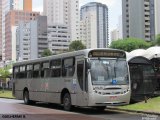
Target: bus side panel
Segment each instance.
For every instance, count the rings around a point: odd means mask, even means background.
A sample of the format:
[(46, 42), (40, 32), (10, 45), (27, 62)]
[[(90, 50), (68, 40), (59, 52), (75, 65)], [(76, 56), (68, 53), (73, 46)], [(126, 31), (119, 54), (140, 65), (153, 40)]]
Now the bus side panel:
[(23, 91), (26, 86), (27, 88), (27, 80), (25, 79), (16, 79), (15, 82), (15, 97), (18, 99), (22, 100), (23, 98)]
[(44, 91), (46, 100), (45, 99), (46, 102), (55, 103), (60, 103), (61, 102), (60, 99), (62, 89), (61, 85), (62, 87), (64, 83), (62, 79), (63, 78), (49, 78), (45, 79), (44, 83), (45, 87)]
[(46, 90), (46, 102), (55, 103), (61, 103), (61, 95), (63, 90), (66, 89), (68, 90), (71, 96), (72, 105), (76, 105), (76, 95), (74, 91), (71, 89), (73, 88), (72, 85), (73, 81), (72, 83), (73, 79), (72, 81), (73, 78), (66, 78), (60, 77), (62, 78), (51, 78), (46, 80), (46, 83), (48, 86)]
[(22, 100), (23, 98), (23, 91), (17, 90), (15, 90), (15, 95), (16, 99)]
[(45, 102), (46, 101), (45, 92), (45, 79), (39, 78), (35, 78), (37, 79), (34, 79), (30, 81), (27, 81), (30, 83), (29, 92), (30, 98), (31, 100), (40, 101), (44, 101)]
[(72, 105), (77, 105), (77, 99), (76, 98), (77, 92), (73, 82), (75, 80), (75, 76), (72, 77), (64, 78), (63, 77), (64, 81), (64, 88), (67, 88), (70, 94), (71, 98)]

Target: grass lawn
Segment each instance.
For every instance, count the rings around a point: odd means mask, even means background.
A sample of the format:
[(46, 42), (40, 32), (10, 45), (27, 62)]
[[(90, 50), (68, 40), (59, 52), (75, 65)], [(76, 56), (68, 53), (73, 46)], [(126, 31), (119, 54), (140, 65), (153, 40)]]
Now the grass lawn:
[(160, 113), (160, 97), (157, 97), (155, 98), (150, 99), (146, 102), (148, 103), (142, 102), (137, 103), (124, 106), (117, 107), (119, 108), (127, 110), (131, 110), (142, 111), (152, 112), (156, 112)]
[(2, 90), (0, 90), (0, 98), (14, 98), (12, 95), (12, 91), (6, 90), (5, 90), (3, 94)]

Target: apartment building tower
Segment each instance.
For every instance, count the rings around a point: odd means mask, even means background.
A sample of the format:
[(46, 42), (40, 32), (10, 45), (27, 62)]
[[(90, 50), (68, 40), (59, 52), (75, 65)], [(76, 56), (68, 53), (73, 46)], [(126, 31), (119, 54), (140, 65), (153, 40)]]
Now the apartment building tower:
[(16, 60), (19, 61), (28, 60), (33, 59), (40, 58), (44, 50), (48, 48), (47, 33), (47, 17), (45, 16), (40, 16), (35, 20), (31, 20), (31, 21), (26, 23), (24, 22), (20, 22), (17, 29), (16, 34), (17, 38), (16, 45)]
[(53, 54), (59, 54), (65, 52), (67, 52), (69, 47), (70, 40), (69, 31), (68, 27), (64, 25), (49, 25), (48, 28), (48, 44), (49, 42), (48, 46), (50, 50), (51, 50)]
[(114, 41), (116, 41), (120, 39), (119, 36), (119, 30), (117, 29), (113, 29), (115, 30), (112, 30), (110, 34), (111, 34), (111, 42)]
[(2, 0), (0, 0), (0, 62), (2, 59)]
[(108, 26), (108, 7), (106, 5), (99, 3), (95, 2), (91, 2), (81, 7), (81, 16), (80, 21), (81, 19), (80, 28), (80, 38), (87, 48), (105, 48), (107, 47), (109, 43)]
[(11, 0), (12, 2), (12, 10), (23, 10), (23, 0)]
[[(51, 47), (50, 45), (50, 50), (54, 53), (58, 51), (63, 51), (62, 49), (60, 49), (56, 51), (54, 51), (54, 47), (61, 46), (66, 46), (66, 44), (70, 45), (69, 44), (70, 42), (75, 40), (79, 40), (79, 0), (43, 0), (43, 13), (46, 17), (47, 15), (48, 23), (48, 29), (50, 29), (56, 27), (56, 31), (55, 32), (53, 31), (48, 34), (50, 34), (49, 37), (52, 34), (57, 34), (57, 36), (59, 36), (60, 41), (61, 42), (57, 42), (57, 38), (51, 36), (49, 42), (54, 46)], [(66, 31), (67, 29), (68, 31), (67, 33), (65, 32), (65, 38), (64, 36), (60, 36), (58, 35), (60, 34), (56, 32), (58, 31)], [(65, 52), (66, 47), (64, 47), (64, 50)], [(56, 45), (56, 46), (53, 45), (57, 44)], [(66, 43), (67, 41), (68, 43)]]
[(2, 60), (5, 61), (5, 20), (6, 22), (5, 18), (7, 13), (11, 10), (23, 10), (23, 0), (0, 0), (0, 17), (1, 15), (0, 20), (0, 56), (2, 56)]
[(143, 39), (147, 41), (150, 41), (155, 39), (155, 15), (154, 11), (155, 7), (154, 0), (122, 0), (122, 9), (123, 33), (123, 38), (127, 38), (131, 37)]
[(160, 34), (160, 0), (155, 0), (155, 33), (156, 35)]
[(11, 0), (0, 0), (1, 6), (0, 5), (1, 9), (1, 17), (0, 21), (1, 25), (1, 30), (0, 35), (1, 33), (0, 37), (1, 35), (0, 42), (1, 43), (0, 46), (1, 44), (0, 49), (0, 54), (2, 57), (3, 62), (5, 58), (5, 53), (4, 49), (5, 45), (5, 16), (9, 11), (9, 10), (13, 9), (13, 1)]
[[(41, 13), (37, 12), (22, 11), (20, 10), (13, 10), (9, 11), (6, 15), (5, 22), (5, 48), (4, 46), (5, 52), (5, 60), (11, 61), (15, 61), (14, 57), (15, 58), (14, 56), (13, 58), (13, 55), (16, 56), (16, 50), (12, 48), (15, 48), (16, 42), (16, 41), (12, 35), (14, 31), (12, 31), (12, 29), (15, 25), (15, 27), (18, 26), (19, 22), (24, 21), (24, 22), (28, 22), (32, 20), (36, 20), (36, 19), (39, 15)], [(13, 42), (14, 44), (14, 45), (12, 44)]]

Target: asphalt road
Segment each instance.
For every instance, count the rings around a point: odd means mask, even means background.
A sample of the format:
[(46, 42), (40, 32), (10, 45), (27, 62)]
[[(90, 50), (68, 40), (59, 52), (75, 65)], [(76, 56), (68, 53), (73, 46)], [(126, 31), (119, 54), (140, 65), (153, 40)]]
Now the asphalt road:
[(159, 117), (154, 115), (140, 114), (131, 113), (116, 111), (111, 110), (107, 109), (103, 112), (98, 111), (90, 108), (74, 108), (72, 112), (67, 112), (63, 110), (61, 106), (57, 105), (43, 103), (39, 103), (34, 105), (26, 105), (20, 100), (4, 99), (0, 98), (0, 120), (160, 120), (160, 115)]

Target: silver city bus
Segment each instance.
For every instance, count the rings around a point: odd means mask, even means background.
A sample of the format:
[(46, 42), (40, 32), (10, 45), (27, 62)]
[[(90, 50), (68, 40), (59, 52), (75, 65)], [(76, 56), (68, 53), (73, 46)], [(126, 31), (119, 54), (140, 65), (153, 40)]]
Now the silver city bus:
[(108, 105), (124, 105), (130, 103), (130, 96), (131, 92), (128, 65), (126, 61), (126, 55), (124, 51), (117, 50), (111, 49), (88, 49), (72, 52), (41, 58), (38, 59), (15, 63), (13, 66), (13, 95), (18, 99), (23, 99), (25, 104), (29, 104), (33, 102), (40, 101), (51, 103), (55, 103), (62, 104), (65, 110), (70, 110), (72, 106), (83, 106), (94, 107), (103, 110)]

